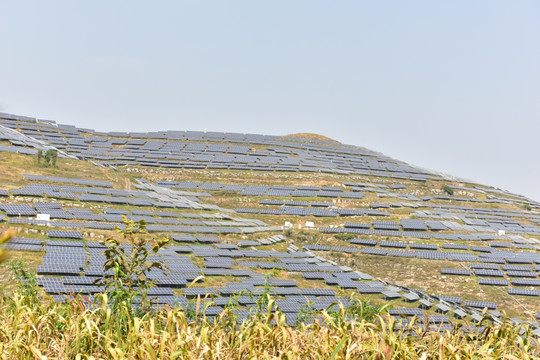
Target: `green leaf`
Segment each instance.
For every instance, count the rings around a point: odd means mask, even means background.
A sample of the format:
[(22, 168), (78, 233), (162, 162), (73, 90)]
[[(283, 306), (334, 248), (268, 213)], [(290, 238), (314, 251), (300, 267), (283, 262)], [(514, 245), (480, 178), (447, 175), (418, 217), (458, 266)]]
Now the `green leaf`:
[(348, 337), (346, 337), (341, 340), (333, 351), (329, 359), (329, 360), (333, 360), (336, 356), (343, 345), (348, 339)]

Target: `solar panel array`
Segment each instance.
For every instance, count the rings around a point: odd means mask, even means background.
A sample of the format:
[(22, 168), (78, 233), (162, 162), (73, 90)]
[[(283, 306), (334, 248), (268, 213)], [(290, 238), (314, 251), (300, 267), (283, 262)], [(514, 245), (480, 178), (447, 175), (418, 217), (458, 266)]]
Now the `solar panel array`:
[[(129, 220), (138, 221), (144, 220), (148, 224), (146, 229), (150, 232), (175, 233), (222, 234), (233, 233), (251, 233), (265, 231), (274, 231), (278, 229), (258, 220), (234, 218), (224, 212), (211, 214), (205, 213), (181, 212), (157, 210), (144, 210), (139, 208), (166, 208), (174, 210), (203, 210), (226, 211), (214, 205), (202, 204), (200, 200), (182, 193), (164, 193), (152, 185), (142, 181), (137, 185), (141, 190), (118, 190), (110, 187), (111, 183), (104, 181), (50, 177), (26, 174), (26, 178), (37, 183), (17, 189), (10, 190), (15, 196), (29, 196), (46, 198), (49, 202), (16, 203), (0, 204), (0, 209), (10, 217), (8, 221), (15, 224), (48, 225), (56, 228), (113, 230), (117, 227), (124, 228), (123, 215)], [(129, 205), (133, 207), (129, 210), (108, 208), (103, 208), (103, 213), (96, 213), (87, 208), (64, 207), (60, 202), (50, 202), (51, 197), (57, 200), (76, 200), (86, 203)], [(48, 214), (50, 220), (37, 220), (29, 217), (39, 214)], [(80, 185), (67, 188), (49, 182), (70, 183)], [(84, 220), (84, 222), (76, 222), (72, 220)], [(63, 190), (72, 191), (69, 194)]]
[[(72, 156), (82, 159), (90, 159), (100, 164), (111, 166), (139, 166), (193, 169), (221, 169), (267, 171), (271, 170), (288, 172), (295, 171), (384, 176), (391, 178), (421, 181), (439, 176), (363, 148), (317, 140), (248, 134), (183, 131), (172, 131), (141, 133), (114, 132), (102, 133), (92, 130), (52, 123), (44, 124), (34, 119), (8, 114), (0, 114), (0, 135), (12, 143), (4, 151), (20, 151), (26, 147), (32, 148), (25, 151), (35, 153), (39, 149), (47, 149), (53, 146), (62, 151), (61, 156)], [(266, 149), (257, 149), (252, 145), (264, 145)], [(331, 188), (325, 191), (332, 192)]]
[[(372, 175), (387, 179), (378, 183), (345, 182), (338, 186), (286, 185), (265, 181), (265, 185), (227, 184), (198, 181), (163, 180), (155, 184), (140, 179), (133, 190), (116, 190), (110, 182), (28, 174), (24, 177), (31, 184), (17, 189), (0, 190), (1, 208), (10, 223), (53, 227), (40, 232), (62, 241), (19, 240), (8, 244), (12, 249), (47, 252), (39, 268), (41, 286), (59, 300), (71, 292), (91, 295), (104, 290), (93, 281), (103, 274), (103, 248), (90, 241), (89, 229), (110, 230), (122, 226), (123, 216), (135, 221), (145, 220), (149, 232), (166, 233), (176, 244), (168, 247), (160, 259), (172, 269), (171, 274), (155, 271), (150, 276), (158, 286), (151, 290), (160, 304), (183, 303), (198, 295), (215, 295), (216, 303), (206, 309), (209, 315), (217, 315), (231, 299), (248, 307), (266, 284), (280, 299), (275, 303), (293, 318), (306, 303), (300, 297), (310, 296), (315, 309), (336, 302), (336, 288), (350, 289), (362, 294), (376, 294), (384, 299), (405, 301), (419, 306), (402, 314), (424, 316), (423, 309), (477, 319), (478, 309), (497, 309), (497, 304), (444, 295), (429, 295), (417, 289), (395, 286), (322, 257), (328, 255), (350, 259), (360, 256), (386, 256), (390, 262), (402, 258), (453, 262), (439, 269), (442, 276), (477, 276), (479, 285), (508, 287), (508, 294), (514, 296), (538, 296), (538, 290), (527, 288), (539, 286), (537, 244), (527, 235), (540, 235), (540, 215), (535, 212), (473, 206), (456, 206), (454, 202), (511, 203), (520, 197), (508, 198), (506, 192), (487, 189), (456, 187), (457, 196), (419, 195), (409, 181), (440, 179), (439, 175), (415, 168), (365, 149), (316, 141), (244, 134), (187, 132), (103, 133), (48, 123), (0, 114), (0, 134), (12, 145), (0, 147), (0, 151), (18, 151), (29, 154), (52, 145), (60, 149), (60, 157), (76, 156), (103, 165), (195, 169), (318, 172), (345, 175)], [(206, 202), (214, 195), (230, 197), (229, 192), (243, 200), (236, 213), (267, 215), (327, 217), (320, 222), (331, 225), (318, 229), (338, 239), (348, 239), (350, 246), (321, 243), (302, 243), (302, 252), (290, 242), (287, 252), (267, 249), (287, 239), (280, 235), (265, 236), (256, 240), (243, 236), (241, 240), (224, 234), (246, 234), (279, 230), (259, 220), (238, 218), (234, 212)], [(306, 289), (289, 279), (262, 279), (261, 274), (273, 269), (300, 273), (306, 279), (324, 282), (325, 288)], [(225, 282), (218, 287), (185, 286), (202, 274), (209, 276), (233, 276), (237, 281)], [(424, 317), (429, 324), (448, 324), (450, 319), (442, 314)], [(334, 225), (343, 216), (365, 218)], [(478, 198), (467, 198), (466, 191), (487, 194)], [(33, 219), (38, 214), (49, 214), (51, 221)], [(407, 184), (398, 184), (387, 178), (408, 180)], [(378, 218), (395, 214), (390, 221)]]
[[(328, 286), (336, 286), (366, 294), (380, 294), (386, 298), (399, 298), (416, 300), (421, 292), (403, 293), (403, 289), (388, 286), (378, 281), (369, 281), (373, 278), (365, 273), (355, 272), (335, 266), (302, 252), (255, 251), (251, 250), (239, 251), (231, 244), (220, 249), (207, 246), (169, 247), (162, 251), (160, 257), (171, 272), (154, 272), (148, 277), (157, 282), (157, 288), (151, 288), (150, 294), (160, 303), (186, 305), (189, 298), (199, 295), (214, 295), (220, 305), (230, 302), (230, 296), (242, 292), (256, 295), (262, 291), (261, 286), (270, 286), (271, 293), (287, 297), (277, 303), (280, 309), (285, 312), (296, 313), (300, 311), (294, 296), (311, 296), (318, 305), (313, 308), (322, 309), (339, 299), (335, 299), (335, 291), (328, 288), (298, 288), (295, 281), (270, 278), (267, 280), (250, 270), (234, 270), (229, 267), (234, 263), (242, 267), (260, 267), (265, 269), (282, 268), (288, 271), (300, 271), (306, 279), (320, 279), (325, 281)], [(45, 247), (46, 253), (42, 265), (38, 266), (38, 273), (44, 276), (39, 279), (39, 284), (48, 292), (56, 296), (77, 293), (91, 295), (105, 290), (94, 281), (103, 274), (102, 266), (105, 259), (102, 253), (103, 245), (95, 242), (63, 241), (32, 239), (15, 239), (14, 243)], [(212, 276), (230, 275), (244, 277), (243, 281), (226, 284), (217, 288), (186, 288), (186, 285), (201, 274)], [(184, 253), (190, 253), (204, 257), (205, 268), (198, 268)], [(496, 304), (470, 301), (466, 301), (463, 306), (496, 308)], [(278, 260), (278, 262), (244, 261), (242, 257), (258, 257)], [(462, 299), (432, 295), (443, 300), (460, 304)], [(533, 296), (533, 292), (515, 291), (515, 294)], [(210, 313), (219, 313), (224, 309), (216, 305)], [(183, 295), (176, 295), (175, 288), (181, 290)], [(254, 301), (244, 299), (243, 306)], [(327, 250), (322, 247), (309, 250)], [(311, 259), (319, 261), (315, 263), (308, 263)], [(420, 305), (426, 303), (425, 299)], [(324, 299), (324, 304), (319, 303)]]

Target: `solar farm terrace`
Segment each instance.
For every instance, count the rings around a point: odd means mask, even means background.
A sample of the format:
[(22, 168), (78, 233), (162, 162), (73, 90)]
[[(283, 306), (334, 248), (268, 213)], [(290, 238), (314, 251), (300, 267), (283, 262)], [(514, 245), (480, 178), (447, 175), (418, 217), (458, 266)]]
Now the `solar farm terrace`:
[[(0, 228), (17, 230), (17, 237), (7, 245), (12, 255), (23, 257), (36, 270), (41, 289), (58, 302), (77, 292), (89, 299), (104, 289), (94, 283), (103, 273), (104, 255), (101, 240), (121, 236), (114, 230), (126, 226), (122, 219), (145, 220), (148, 236), (172, 239), (152, 260), (164, 263), (169, 271), (153, 269), (149, 276), (157, 285), (149, 289), (156, 306), (187, 306), (192, 299), (209, 295), (206, 316), (213, 317), (234, 301), (239, 319), (245, 318), (263, 290), (275, 295), (277, 307), (287, 315), (287, 323), (295, 324), (304, 308), (319, 310), (340, 303), (346, 307), (352, 293), (377, 305), (390, 304), (390, 314), (405, 323), (413, 316), (425, 317), (425, 325), (437, 329), (452, 329), (458, 322), (477, 323), (487, 314), (493, 322), (500, 322), (503, 310), (516, 324), (540, 313), (540, 246), (540, 204), (523, 196), (420, 168), (361, 147), (346, 145), (315, 135), (280, 136), (172, 130), (146, 133), (105, 132), (0, 112)], [(56, 166), (44, 166), (37, 156), (54, 149), (58, 155)]]

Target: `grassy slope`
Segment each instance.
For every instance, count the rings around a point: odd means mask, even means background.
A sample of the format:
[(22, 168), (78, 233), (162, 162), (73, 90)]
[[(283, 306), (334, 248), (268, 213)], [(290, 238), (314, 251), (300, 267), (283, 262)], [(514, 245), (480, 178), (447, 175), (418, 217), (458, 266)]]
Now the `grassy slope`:
[(108, 181), (114, 184), (115, 188), (119, 188), (123, 189), (128, 187), (129, 182), (128, 178), (110, 169), (106, 169), (94, 166), (85, 161), (59, 158), (56, 167), (48, 167), (38, 164), (36, 158), (32, 156), (3, 152), (0, 157), (0, 176), (2, 188), (12, 188), (27, 185), (30, 181), (23, 179), (23, 174), (35, 174), (47, 176), (65, 177), (72, 178), (80, 178), (90, 180), (99, 180)]

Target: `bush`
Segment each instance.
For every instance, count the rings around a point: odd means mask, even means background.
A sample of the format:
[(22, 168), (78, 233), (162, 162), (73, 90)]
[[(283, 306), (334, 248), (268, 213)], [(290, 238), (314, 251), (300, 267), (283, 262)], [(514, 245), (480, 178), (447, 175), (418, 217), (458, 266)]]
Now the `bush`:
[(454, 190), (448, 185), (445, 185), (443, 188), (443, 189), (448, 195), (452, 195), (454, 194)]
[(348, 241), (353, 239), (357, 237), (357, 235), (353, 234), (338, 234), (334, 236), (334, 237), (339, 240)]

